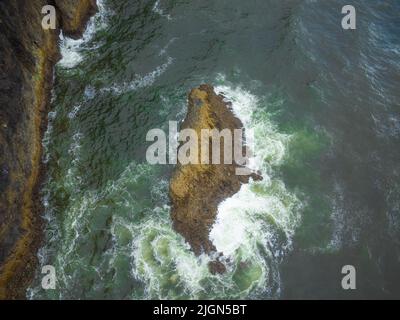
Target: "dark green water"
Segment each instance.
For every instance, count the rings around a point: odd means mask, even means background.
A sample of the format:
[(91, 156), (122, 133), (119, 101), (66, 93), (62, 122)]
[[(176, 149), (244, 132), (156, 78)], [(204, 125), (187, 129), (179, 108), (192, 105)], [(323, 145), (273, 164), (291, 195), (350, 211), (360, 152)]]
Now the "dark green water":
[[(102, 0), (99, 15), (93, 19), (82, 41), (63, 40), (63, 59), (57, 67), (53, 104), (48, 131), (44, 140), (48, 177), (43, 189), (46, 241), (39, 254), (41, 265), (54, 265), (57, 272), (57, 289), (46, 291), (40, 287), (41, 275), (39, 270), (34, 284), (27, 292), (32, 299), (110, 298), (127, 299), (172, 298), (400, 298), (400, 185), (400, 118), (399, 111), (400, 31), (399, 2), (354, 1), (358, 15), (357, 31), (344, 31), (341, 27), (343, 1), (223, 1), (132, 1)], [(247, 127), (255, 130), (256, 159), (265, 181), (244, 186), (238, 194), (221, 204), (217, 222), (210, 234), (218, 250), (230, 259), (227, 273), (215, 277), (208, 272), (208, 256), (195, 257), (181, 236), (173, 231), (169, 217), (168, 184), (172, 166), (151, 166), (146, 161), (146, 133), (153, 128), (168, 129), (168, 121), (181, 121), (185, 117), (187, 92), (203, 83), (211, 83), (232, 102), (234, 110)], [(357, 291), (344, 291), (341, 287), (341, 267), (350, 264), (357, 269)]]

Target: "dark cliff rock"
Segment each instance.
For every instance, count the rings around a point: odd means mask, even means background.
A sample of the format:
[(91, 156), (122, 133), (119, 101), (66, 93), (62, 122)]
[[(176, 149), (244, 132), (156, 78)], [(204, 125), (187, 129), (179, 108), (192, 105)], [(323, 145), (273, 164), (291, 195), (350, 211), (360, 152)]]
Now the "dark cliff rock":
[(81, 35), (89, 18), (96, 10), (96, 0), (8, 0), (0, 2), (0, 203), (0, 299), (25, 298), (25, 288), (29, 285), (36, 263), (36, 256), (41, 237), (41, 210), (38, 192), (42, 174), (41, 162), (42, 150), (41, 139), (47, 123), (47, 112), (53, 80), (53, 67), (60, 57), (58, 46), (59, 29), (44, 31), (41, 26), (42, 16), (41, 11), (43, 6), (50, 4), (55, 6), (57, 11), (58, 26), (64, 29), (64, 33), (75, 38)]
[[(255, 174), (244, 176), (236, 175), (236, 170), (239, 166), (234, 162), (230, 164), (193, 164), (183, 165), (178, 162), (174, 170), (170, 183), (170, 198), (172, 206), (171, 215), (173, 222), (174, 229), (183, 236), (190, 245), (196, 255), (203, 253), (210, 254), (216, 250), (209, 238), (209, 232), (215, 221), (219, 204), (239, 191), (242, 183), (248, 183), (250, 177), (258, 181), (263, 178)], [(234, 130), (243, 128), (242, 122), (232, 113), (229, 103), (224, 102), (223, 97), (216, 94), (210, 85), (201, 85), (200, 87), (191, 91), (189, 95), (188, 113), (180, 129), (192, 128), (197, 132), (199, 149), (197, 154), (201, 155), (201, 129), (216, 129), (220, 131), (224, 129), (229, 129), (233, 137)], [(218, 259), (209, 264), (210, 271), (214, 273), (221, 273), (225, 272), (225, 267)], [(224, 139), (220, 140), (221, 160), (224, 155)], [(212, 150), (210, 142), (210, 160), (212, 157)]]

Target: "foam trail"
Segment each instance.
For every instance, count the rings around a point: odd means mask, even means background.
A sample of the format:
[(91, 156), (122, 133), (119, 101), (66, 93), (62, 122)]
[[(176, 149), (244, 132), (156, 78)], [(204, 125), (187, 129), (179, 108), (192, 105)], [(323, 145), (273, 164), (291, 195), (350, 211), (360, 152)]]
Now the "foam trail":
[(166, 18), (168, 20), (172, 20), (171, 16), (169, 14), (165, 14), (163, 10), (160, 7), (160, 0), (157, 0), (154, 5), (152, 9), (152, 11), (158, 14), (162, 17)]
[(103, 88), (99, 90), (102, 92), (110, 92), (117, 95), (123, 94), (130, 91), (135, 91), (142, 88), (148, 87), (154, 84), (158, 77), (165, 73), (168, 68), (173, 62), (173, 58), (169, 57), (165, 63), (157, 67), (152, 71), (148, 73), (143, 76), (137, 75), (133, 81), (121, 84), (115, 84), (109, 87)]

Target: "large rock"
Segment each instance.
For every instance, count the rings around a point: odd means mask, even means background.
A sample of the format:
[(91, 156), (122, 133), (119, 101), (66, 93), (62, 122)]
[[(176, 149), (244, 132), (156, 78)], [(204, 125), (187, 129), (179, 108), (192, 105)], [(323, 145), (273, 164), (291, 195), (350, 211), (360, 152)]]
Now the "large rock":
[[(250, 177), (257, 179), (263, 179), (255, 174), (248, 176), (242, 176), (236, 175), (236, 170), (239, 166), (235, 163), (229, 164), (193, 164), (183, 165), (178, 162), (174, 170), (170, 183), (170, 197), (172, 208), (171, 213), (174, 229), (183, 236), (190, 245), (196, 255), (203, 253), (209, 254), (214, 252), (215, 248), (209, 238), (210, 230), (215, 221), (219, 205), (222, 201), (238, 192), (243, 183), (248, 183)], [(201, 129), (207, 129), (230, 130), (233, 136), (234, 130), (243, 128), (242, 122), (232, 113), (230, 103), (224, 102), (223, 96), (216, 94), (211, 85), (202, 85), (198, 88), (194, 89), (190, 92), (187, 115), (180, 129), (190, 128), (195, 130), (198, 137), (199, 149), (197, 154), (201, 155)], [(210, 271), (214, 273), (221, 273), (225, 271), (225, 267), (217, 260), (210, 263)], [(224, 151), (224, 140), (221, 139), (220, 150)], [(212, 157), (212, 151), (209, 156)]]

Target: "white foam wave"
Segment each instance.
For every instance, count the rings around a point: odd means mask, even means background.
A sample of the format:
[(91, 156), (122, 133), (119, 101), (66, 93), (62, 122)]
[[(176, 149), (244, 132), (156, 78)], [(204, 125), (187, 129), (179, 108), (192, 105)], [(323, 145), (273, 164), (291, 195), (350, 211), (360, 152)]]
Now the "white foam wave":
[(81, 51), (84, 49), (84, 44), (88, 43), (93, 37), (97, 31), (102, 29), (107, 26), (106, 15), (106, 10), (104, 0), (97, 0), (99, 10), (97, 14), (91, 18), (84, 33), (82, 38), (76, 40), (66, 37), (61, 33), (60, 36), (60, 49), (62, 58), (59, 62), (59, 64), (62, 68), (69, 69), (73, 68), (80, 63), (83, 59)]
[(79, 103), (77, 106), (76, 104), (68, 114), (68, 118), (72, 120), (73, 119), (75, 118), (77, 114), (80, 110), (81, 106)]
[(158, 14), (162, 17), (166, 18), (168, 20), (172, 20), (171, 16), (169, 14), (165, 14), (163, 10), (160, 7), (160, 0), (157, 0), (154, 5), (152, 9), (152, 11)]
[(148, 73), (143, 76), (137, 75), (134, 80), (128, 83), (119, 84), (115, 84), (109, 87), (104, 88), (99, 91), (103, 92), (111, 92), (119, 95), (130, 91), (134, 91), (143, 88), (153, 85), (157, 78), (161, 76), (173, 62), (173, 58), (168, 57), (167, 61), (152, 71)]
[[(263, 177), (263, 182), (251, 182), (247, 185), (243, 185), (238, 193), (221, 203), (218, 209), (218, 214), (216, 222), (211, 230), (210, 237), (217, 249), (225, 255), (235, 257), (240, 252), (242, 259), (256, 259), (258, 252), (257, 246), (261, 244), (266, 252), (270, 252), (273, 257), (281, 256), (291, 245), (291, 240), (300, 218), (299, 211), (301, 204), (294, 195), (287, 191), (283, 182), (271, 176), (274, 167), (280, 165), (285, 158), (286, 146), (291, 137), (278, 132), (272, 122), (266, 117), (267, 111), (260, 113), (255, 116), (255, 112), (261, 108), (261, 103), (260, 99), (240, 87), (226, 85), (215, 87), (217, 93), (223, 94), (227, 100), (232, 102), (232, 108), (234, 112), (242, 121), (246, 130), (253, 129), (255, 142), (253, 151), (254, 157), (253, 162)], [(276, 228), (285, 234), (285, 240), (276, 244), (277, 232)], [(258, 118), (261, 114), (262, 118)]]

